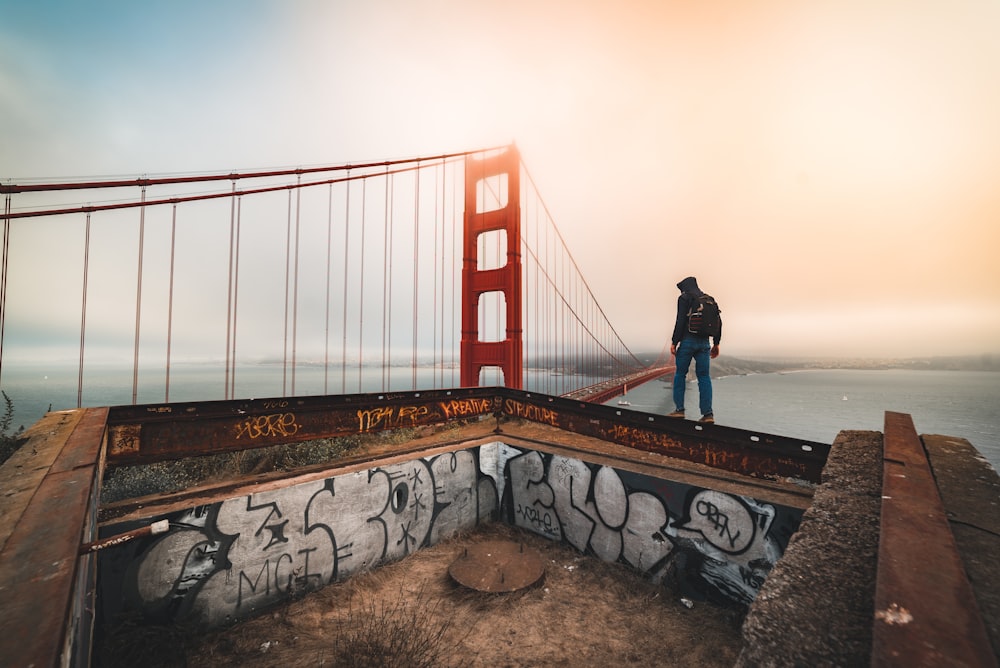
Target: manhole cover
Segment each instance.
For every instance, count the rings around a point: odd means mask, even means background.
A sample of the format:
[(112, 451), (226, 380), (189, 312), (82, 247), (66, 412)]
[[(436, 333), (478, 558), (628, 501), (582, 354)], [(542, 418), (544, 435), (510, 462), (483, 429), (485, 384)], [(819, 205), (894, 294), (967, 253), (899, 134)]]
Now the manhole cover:
[(491, 541), (468, 546), (449, 567), (449, 573), (454, 580), (467, 587), (484, 592), (512, 592), (535, 584), (544, 576), (544, 569), (541, 557), (537, 551), (521, 543), (509, 541)]

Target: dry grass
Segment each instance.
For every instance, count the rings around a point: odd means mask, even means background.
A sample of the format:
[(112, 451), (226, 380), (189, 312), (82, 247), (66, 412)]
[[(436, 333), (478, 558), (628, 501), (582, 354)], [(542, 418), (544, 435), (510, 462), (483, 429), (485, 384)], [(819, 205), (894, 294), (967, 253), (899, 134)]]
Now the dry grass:
[(116, 467), (108, 470), (102, 485), (101, 502), (105, 504), (142, 496), (180, 491), (210, 481), (220, 481), (258, 473), (280, 470), (289, 471), (303, 466), (334, 461), (348, 454), (362, 452), (371, 444), (390, 438), (399, 438), (392, 432), (370, 436), (359, 436), (317, 439), (295, 444), (283, 444), (257, 449), (232, 452), (158, 463)]
[(454, 421), (446, 425), (419, 429), (405, 428), (340, 437), (322, 438), (296, 443), (275, 445), (256, 449), (239, 450), (178, 460), (128, 466), (109, 467), (102, 483), (101, 504), (110, 504), (129, 499), (181, 491), (207, 483), (219, 483), (239, 479), (245, 476), (276, 471), (291, 471), (305, 467), (332, 462), (347, 456), (362, 454), (376, 448), (407, 443), (423, 434), (456, 429), (465, 421)]
[[(394, 563), (309, 594), (267, 614), (212, 633), (198, 635), (187, 629), (162, 630), (169, 647), (157, 651), (150, 637), (142, 638), (143, 649), (152, 659), (143, 658), (118, 647), (114, 656), (127, 658), (127, 665), (276, 666), (559, 666), (604, 665), (685, 666), (732, 666), (738, 653), (742, 611), (700, 603), (690, 609), (681, 604), (673, 583), (653, 584), (622, 565), (602, 563), (569, 547), (502, 524), (492, 524), (471, 534), (459, 536)], [(541, 585), (508, 594), (484, 594), (456, 585), (447, 574), (448, 567), (469, 543), (501, 539), (518, 540), (540, 552), (547, 572)]]

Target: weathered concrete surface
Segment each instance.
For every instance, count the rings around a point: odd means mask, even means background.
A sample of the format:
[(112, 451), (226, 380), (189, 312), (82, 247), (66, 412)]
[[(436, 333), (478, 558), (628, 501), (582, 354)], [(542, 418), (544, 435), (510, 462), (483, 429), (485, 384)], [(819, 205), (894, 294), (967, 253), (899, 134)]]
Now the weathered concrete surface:
[[(875, 589), (877, 576), (882, 486), (883, 435), (878, 432), (844, 431), (835, 440), (820, 486), (816, 489), (811, 507), (805, 512), (799, 530), (772, 571), (750, 609), (742, 629), (743, 646), (737, 666), (871, 666)], [(947, 436), (923, 435), (921, 437), (965, 572), (975, 598), (966, 604), (979, 607), (994, 654), (1000, 656), (1000, 565), (995, 556), (1000, 553), (1000, 476), (967, 440)], [(933, 576), (933, 565), (928, 567), (928, 578)]]
[(996, 558), (1000, 551), (1000, 478), (992, 467), (967, 440), (942, 435), (924, 435), (922, 438), (941, 497), (961, 558), (984, 622), (994, 654), (1000, 656), (1000, 561)]
[(750, 667), (769, 666), (866, 666), (870, 663), (879, 534), (882, 474), (882, 433), (867, 431), (843, 431), (835, 440), (820, 484), (815, 491), (811, 507), (805, 512), (799, 529), (762, 587), (743, 624), (743, 649), (736, 665)]

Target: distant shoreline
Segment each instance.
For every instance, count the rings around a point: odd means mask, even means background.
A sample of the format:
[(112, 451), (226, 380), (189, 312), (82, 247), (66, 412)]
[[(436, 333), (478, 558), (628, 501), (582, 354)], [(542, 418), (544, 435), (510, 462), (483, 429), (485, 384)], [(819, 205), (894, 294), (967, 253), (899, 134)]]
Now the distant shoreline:
[(868, 358), (800, 358), (763, 360), (739, 358), (721, 355), (712, 362), (711, 372), (714, 377), (760, 373), (775, 373), (784, 371), (824, 369), (875, 370), (902, 369), (907, 370), (976, 371), (1000, 371), (1000, 356), (995, 357), (991, 355), (950, 357), (882, 359)]

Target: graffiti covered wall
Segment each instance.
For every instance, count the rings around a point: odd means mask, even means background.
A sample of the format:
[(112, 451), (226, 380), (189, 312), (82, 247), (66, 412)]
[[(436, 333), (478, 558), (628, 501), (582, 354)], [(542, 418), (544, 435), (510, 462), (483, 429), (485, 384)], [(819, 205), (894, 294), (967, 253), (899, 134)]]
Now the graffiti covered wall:
[[(486, 521), (496, 518), (570, 545), (603, 560), (623, 562), (659, 581), (674, 563), (688, 595), (724, 598), (749, 604), (797, 527), (802, 511), (762, 504), (750, 499), (545, 453), (495, 443), (222, 501), (157, 518), (170, 520), (168, 533), (132, 542), (101, 554), (98, 598), (105, 623), (121, 612), (135, 612), (163, 622), (196, 615), (212, 626), (247, 617), (298, 592), (314, 589), (407, 555)], [(102, 534), (113, 535), (136, 527), (135, 523), (106, 527)]]
[(606, 561), (623, 562), (659, 581), (673, 562), (677, 567), (682, 589), (689, 596), (726, 599), (749, 605), (775, 562), (779, 559), (801, 519), (803, 511), (759, 503), (753, 499), (597, 465), (570, 458), (500, 445), (498, 458), (505, 463), (507, 486), (502, 494), (504, 519), (508, 522), (566, 543)]

